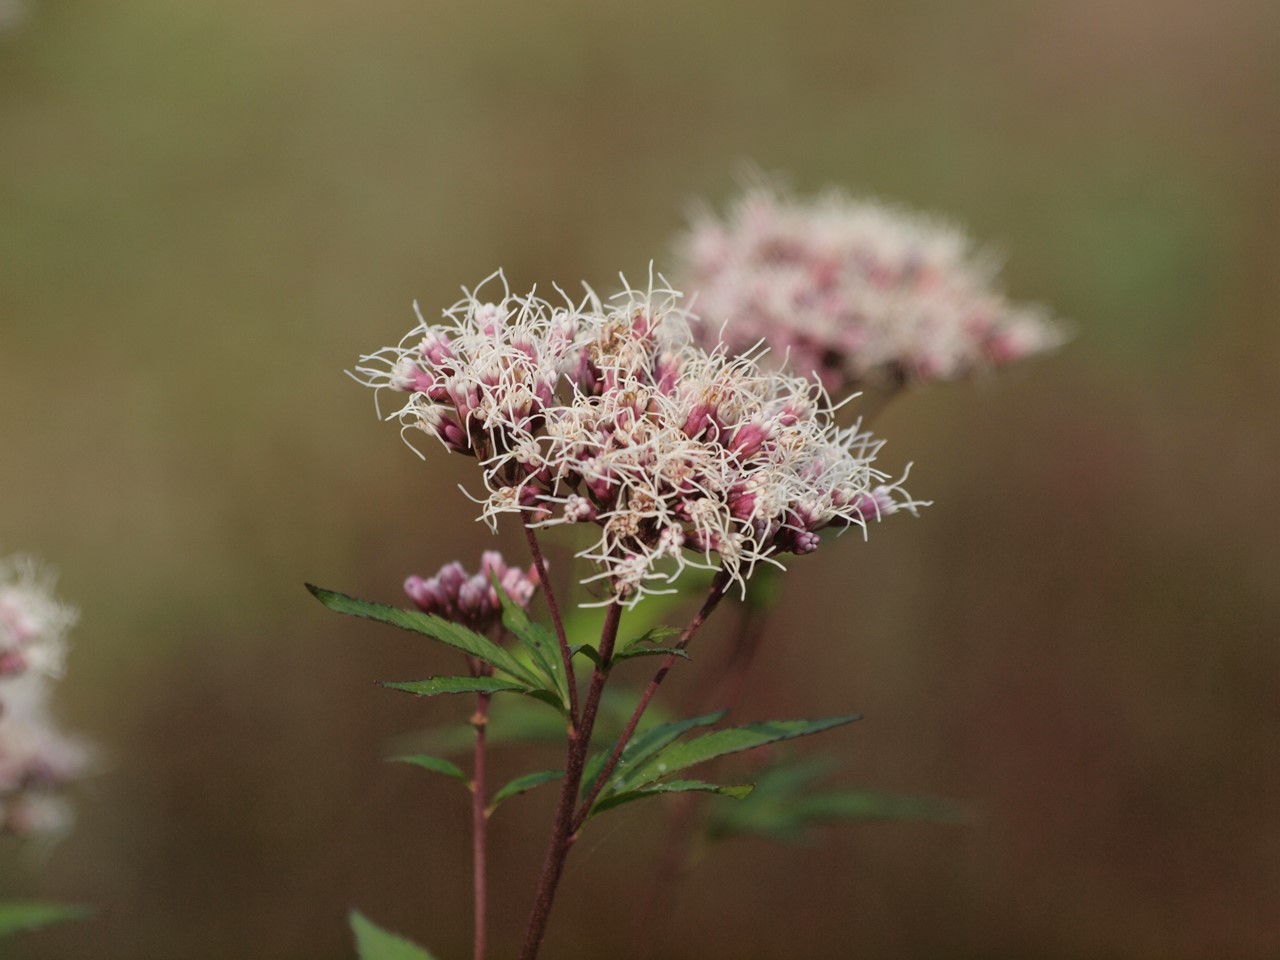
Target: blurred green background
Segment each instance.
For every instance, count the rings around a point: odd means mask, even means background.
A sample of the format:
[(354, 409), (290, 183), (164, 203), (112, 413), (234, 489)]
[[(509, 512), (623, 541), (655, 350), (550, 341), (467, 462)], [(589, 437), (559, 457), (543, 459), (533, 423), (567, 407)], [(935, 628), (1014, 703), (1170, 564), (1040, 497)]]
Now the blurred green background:
[[(79, 790), (77, 830), (47, 855), (0, 864), (0, 891), (98, 904), (98, 919), (31, 937), (11, 949), (27, 958), (336, 958), (350, 956), (344, 913), (351, 904), (455, 959), (468, 951), (467, 814), (461, 793), (379, 759), (392, 735), (467, 708), (386, 694), (371, 682), (447, 670), (448, 657), (387, 630), (334, 617), (304, 594), (304, 579), (392, 601), (404, 576), (495, 545), (455, 489), (472, 464), (438, 455), (419, 463), (342, 370), (408, 329), (415, 297), (429, 315), (500, 265), (518, 286), (642, 275), (698, 195), (723, 200), (742, 161), (789, 173), (804, 191), (833, 182), (956, 217), (1006, 253), (1008, 288), (1073, 320), (1078, 338), (1059, 355), (973, 385), (928, 389), (896, 403), (878, 423), (890, 467), (914, 460), (911, 491), (936, 505), (794, 563), (780, 636), (757, 664), (743, 718), (863, 711), (866, 721), (827, 737), (860, 785), (955, 798), (973, 815), (969, 826), (886, 824), (822, 831), (808, 848), (743, 841), (714, 851), (684, 893), (663, 942), (669, 958), (1259, 958), (1280, 956), (1280, 524), (1274, 498), (1280, 467), (1280, 7), (1270, 0), (1131, 0), (922, 2), (493, 3), (30, 0), (0, 38), (0, 548), (37, 552), (62, 568), (61, 592), (84, 610), (59, 702), (68, 724), (101, 744), (103, 772)], [(608, 819), (575, 850), (546, 954), (595, 959), (620, 955), (664, 824), (657, 807)], [(511, 955), (528, 906), (553, 799), (548, 792), (495, 819), (495, 957)]]

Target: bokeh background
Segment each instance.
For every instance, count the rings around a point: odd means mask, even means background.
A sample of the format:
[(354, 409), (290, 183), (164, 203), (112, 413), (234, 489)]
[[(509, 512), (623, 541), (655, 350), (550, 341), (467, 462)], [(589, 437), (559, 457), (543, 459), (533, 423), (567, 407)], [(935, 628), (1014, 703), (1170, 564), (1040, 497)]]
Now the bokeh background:
[[(342, 370), (409, 327), (414, 298), (430, 314), (500, 265), (518, 286), (587, 280), (601, 288), (662, 261), (692, 199), (725, 199), (744, 160), (790, 175), (802, 190), (834, 183), (956, 217), (1007, 255), (1007, 287), (1072, 319), (1078, 336), (1061, 354), (976, 384), (928, 389), (895, 403), (878, 422), (889, 465), (915, 461), (912, 491), (936, 505), (794, 563), (778, 637), (757, 666), (740, 712), (744, 718), (863, 711), (866, 721), (827, 737), (853, 784), (953, 798), (970, 814), (967, 825), (883, 824), (825, 829), (800, 848), (746, 840), (714, 849), (681, 896), (662, 941), (666, 958), (1259, 958), (1280, 956), (1280, 528), (1274, 495), (1280, 470), (1280, 7), (1269, 0), (775, 2), (525, 3), (33, 0), (2, 5), (0, 76), (0, 548), (35, 551), (62, 568), (61, 592), (84, 610), (59, 702), (67, 724), (98, 741), (102, 771), (79, 791), (75, 833), (38, 857), (4, 852), (0, 892), (97, 904), (98, 918), (5, 945), (16, 957), (334, 959), (351, 955), (344, 913), (353, 904), (451, 958), (468, 955), (466, 807), (460, 791), (380, 760), (394, 735), (465, 711), (465, 705), (415, 701), (371, 684), (448, 669), (448, 658), (400, 634), (327, 614), (302, 591), (304, 579), (391, 601), (403, 576), (494, 545), (456, 489), (471, 464), (439, 455), (417, 461)], [(608, 820), (575, 851), (547, 956), (621, 956), (664, 823), (657, 808)], [(542, 851), (550, 792), (496, 819), (495, 956), (512, 956)]]

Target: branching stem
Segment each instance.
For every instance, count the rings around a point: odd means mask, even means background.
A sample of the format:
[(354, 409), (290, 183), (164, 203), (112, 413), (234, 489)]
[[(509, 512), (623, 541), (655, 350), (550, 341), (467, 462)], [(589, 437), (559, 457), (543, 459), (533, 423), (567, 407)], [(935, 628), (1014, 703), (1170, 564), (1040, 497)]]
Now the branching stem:
[(599, 663), (594, 670), (579, 723), (570, 725), (566, 766), (550, 841), (523, 946), (519, 955), (520, 960), (535, 960), (545, 934), (556, 892), (573, 839), (574, 812), (585, 763), (604, 685), (610, 669), (622, 608), (618, 603), (608, 606), (599, 644)]
[(655, 675), (646, 688), (601, 771), (573, 819), (572, 830), (575, 834), (585, 821), (596, 799), (617, 765), (641, 718), (680, 654), (674, 651), (683, 651), (723, 597), (729, 581), (729, 575), (722, 570), (716, 574), (707, 597), (698, 613), (683, 631), (672, 652), (665, 657)]

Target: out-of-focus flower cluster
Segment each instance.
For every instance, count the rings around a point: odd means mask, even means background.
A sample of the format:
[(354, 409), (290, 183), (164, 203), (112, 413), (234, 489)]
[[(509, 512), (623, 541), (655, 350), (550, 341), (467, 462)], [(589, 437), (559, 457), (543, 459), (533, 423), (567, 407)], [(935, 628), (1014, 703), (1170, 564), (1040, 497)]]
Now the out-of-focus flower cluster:
[(770, 184), (748, 188), (721, 219), (708, 209), (699, 214), (677, 245), (680, 283), (696, 297), (700, 338), (712, 343), (722, 337), (734, 352), (765, 342), (777, 363), (787, 358), (792, 369), (815, 376), (837, 396), (864, 386), (893, 389), (907, 384), (958, 379), (1054, 348), (1064, 341), (1064, 330), (1039, 307), (1011, 303), (996, 286), (997, 263), (979, 251), (962, 231), (932, 218), (831, 192), (804, 200)]
[(52, 835), (62, 832), (70, 823), (70, 810), (59, 790), (85, 770), (88, 757), (84, 745), (63, 735), (52, 719), (49, 706), (52, 680), (61, 674), (66, 645), (66, 633), (77, 617), (74, 610), (53, 598), (51, 577), (26, 558), (0, 559), (0, 830), (21, 836)]
[(534, 567), (526, 571), (507, 564), (499, 551), (484, 551), (479, 572), (469, 576), (462, 565), (456, 561), (445, 565), (432, 577), (425, 579), (415, 575), (407, 578), (404, 584), (405, 592), (423, 612), (434, 614), (483, 634), (502, 620), (502, 606), (495, 581), (512, 601), (520, 607), (527, 607), (538, 586), (538, 578)]
[(606, 303), (589, 291), (581, 302), (514, 295), (497, 273), (498, 296), (485, 296), (485, 285), (446, 311), (442, 324), (419, 323), (398, 345), (363, 358), (356, 375), (365, 385), (409, 393), (408, 402), (396, 413), (406, 430), (423, 430), (451, 450), (478, 457), (485, 477), (480, 516), (492, 525), (502, 513), (517, 513), (531, 525), (593, 524), (600, 535), (581, 555), (598, 565), (592, 580), (605, 584), (606, 600), (634, 601), (669, 584), (686, 565), (723, 570), (743, 585), (758, 562), (783, 554), (815, 551), (822, 528), (860, 525), (916, 503), (871, 464), (882, 443), (858, 430), (836, 428), (823, 390), (805, 378), (762, 370), (753, 357), (693, 344), (679, 292), (652, 283), (643, 291), (628, 287)]

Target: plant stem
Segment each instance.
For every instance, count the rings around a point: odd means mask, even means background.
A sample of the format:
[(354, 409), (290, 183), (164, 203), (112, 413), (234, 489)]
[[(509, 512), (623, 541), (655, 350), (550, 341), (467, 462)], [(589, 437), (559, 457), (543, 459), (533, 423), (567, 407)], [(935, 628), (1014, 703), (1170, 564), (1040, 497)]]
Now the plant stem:
[(566, 632), (555, 595), (548, 577), (546, 564), (535, 531), (526, 521), (523, 525), (530, 550), (555, 630), (568, 689), (570, 717), (571, 723), (576, 724), (579, 716), (578, 707), (577, 684)]
[(594, 670), (579, 723), (570, 725), (565, 774), (560, 793), (550, 841), (523, 946), (519, 955), (520, 960), (535, 960), (544, 937), (563, 868), (574, 838), (574, 813), (587, 753), (604, 685), (607, 679), (619, 625), (622, 607), (615, 602), (608, 608), (599, 643), (599, 664)]
[(486, 948), (487, 918), (486, 852), (487, 832), (486, 793), (486, 734), (490, 693), (479, 693), (477, 697), (477, 708), (471, 719), (475, 734), (472, 793), (473, 864), (474, 874), (474, 960), (483, 960)]
[(618, 739), (609, 757), (573, 820), (572, 833), (576, 833), (585, 821), (597, 797), (618, 763), (625, 748), (649, 704), (679, 655), (677, 651), (683, 651), (722, 598), (729, 582), (729, 575), (722, 570), (716, 574), (708, 595), (699, 611), (682, 633), (672, 652), (668, 654), (647, 687)]
[[(680, 882), (692, 869), (690, 850), (698, 822), (699, 797), (692, 792), (673, 797), (668, 812), (666, 839), (636, 923), (629, 956), (635, 960), (642, 960), (652, 955), (661, 929), (658, 918), (668, 915), (678, 895)], [(689, 713), (699, 714), (716, 707), (731, 709), (736, 705), (753, 661), (761, 645), (772, 602), (749, 599), (739, 606), (739, 625), (722, 668), (718, 671), (719, 681), (710, 694), (697, 699)]]

